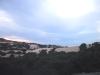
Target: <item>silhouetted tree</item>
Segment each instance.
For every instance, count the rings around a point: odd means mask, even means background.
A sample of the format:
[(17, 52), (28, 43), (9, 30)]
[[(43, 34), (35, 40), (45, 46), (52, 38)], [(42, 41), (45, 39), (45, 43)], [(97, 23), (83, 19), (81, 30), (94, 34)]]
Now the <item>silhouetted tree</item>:
[(81, 52), (82, 52), (87, 49), (87, 45), (84, 43), (82, 43), (79, 47)]

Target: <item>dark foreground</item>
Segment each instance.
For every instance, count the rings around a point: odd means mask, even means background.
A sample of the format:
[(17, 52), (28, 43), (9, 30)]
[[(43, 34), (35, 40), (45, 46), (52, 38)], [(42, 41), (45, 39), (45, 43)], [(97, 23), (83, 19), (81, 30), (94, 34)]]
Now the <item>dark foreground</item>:
[(100, 72), (100, 44), (98, 43), (94, 43), (92, 44), (87, 48), (85, 44), (82, 44), (80, 47), (80, 51), (78, 52), (71, 52), (67, 53), (63, 52), (56, 52), (55, 49), (51, 50), (48, 54), (45, 50), (43, 50), (38, 54), (34, 53), (30, 53), (23, 55), (25, 56), (15, 58), (15, 56), (14, 58), (12, 54), (9, 58), (0, 58), (0, 75), (71, 75), (84, 72), (86, 73), (93, 72)]

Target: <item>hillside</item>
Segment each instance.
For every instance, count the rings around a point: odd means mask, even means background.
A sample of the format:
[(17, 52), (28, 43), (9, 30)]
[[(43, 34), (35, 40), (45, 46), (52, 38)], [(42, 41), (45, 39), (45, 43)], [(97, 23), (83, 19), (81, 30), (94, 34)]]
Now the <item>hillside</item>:
[(22, 56), (27, 53), (29, 53), (33, 52), (38, 53), (42, 50), (47, 50), (47, 52), (53, 49), (54, 48), (56, 48), (57, 51), (60, 51), (60, 48), (62, 52), (63, 51), (67, 52), (68, 51), (69, 53), (68, 48), (64, 48), (63, 46), (53, 45), (46, 45), (34, 43), (30, 43), (17, 41), (8, 40), (3, 38), (0, 38), (0, 56), (3, 57), (10, 57), (12, 55), (16, 56), (14, 57)]
[[(2, 38), (0, 38), (0, 44), (1, 46), (5, 45), (6, 49), (7, 47), (11, 46), (10, 47), (12, 46), (13, 47), (16, 45), (19, 46), (17, 45), (21, 46), (16, 48), (19, 49), (23, 49), (23, 46), (25, 48), (25, 46), (23, 45), (28, 45), (29, 47), (30, 45), (34, 50), (34, 46), (38, 46), (38, 48), (63, 48), (63, 46), (57, 45), (48, 45), (36, 43), (32, 43), (24, 42), (17, 41), (9, 40)], [(9, 48), (9, 49), (13, 49), (13, 48)], [(28, 48), (26, 48), (26, 49), (30, 49)], [(1, 49), (1, 48), (0, 47), (0, 49)], [(9, 46), (8, 46), (8, 45), (9, 45)], [(33, 47), (32, 47), (32, 46), (33, 46)]]

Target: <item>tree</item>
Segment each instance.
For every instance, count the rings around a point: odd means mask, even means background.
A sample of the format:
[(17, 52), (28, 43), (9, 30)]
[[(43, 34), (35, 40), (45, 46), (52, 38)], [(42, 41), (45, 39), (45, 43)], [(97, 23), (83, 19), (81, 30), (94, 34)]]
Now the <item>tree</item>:
[(81, 52), (82, 51), (83, 51), (87, 49), (87, 44), (83, 43), (79, 46)]
[(96, 47), (100, 48), (100, 42), (94, 42), (92, 45), (92, 46), (98, 48)]

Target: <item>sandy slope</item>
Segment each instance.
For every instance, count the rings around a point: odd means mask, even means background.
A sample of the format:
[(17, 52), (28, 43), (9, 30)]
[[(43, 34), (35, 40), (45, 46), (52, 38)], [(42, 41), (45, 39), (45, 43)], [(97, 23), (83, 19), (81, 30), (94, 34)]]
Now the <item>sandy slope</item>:
[[(66, 52), (78, 52), (79, 51), (79, 47), (77, 46), (72, 46), (74, 47), (62, 48), (57, 48), (56, 51), (59, 52), (63, 51)], [(38, 53), (42, 50), (47, 50), (47, 52), (51, 50), (53, 48), (38, 48), (40, 49), (32, 50), (27, 50), (27, 52), (25, 53), (34, 52)]]

